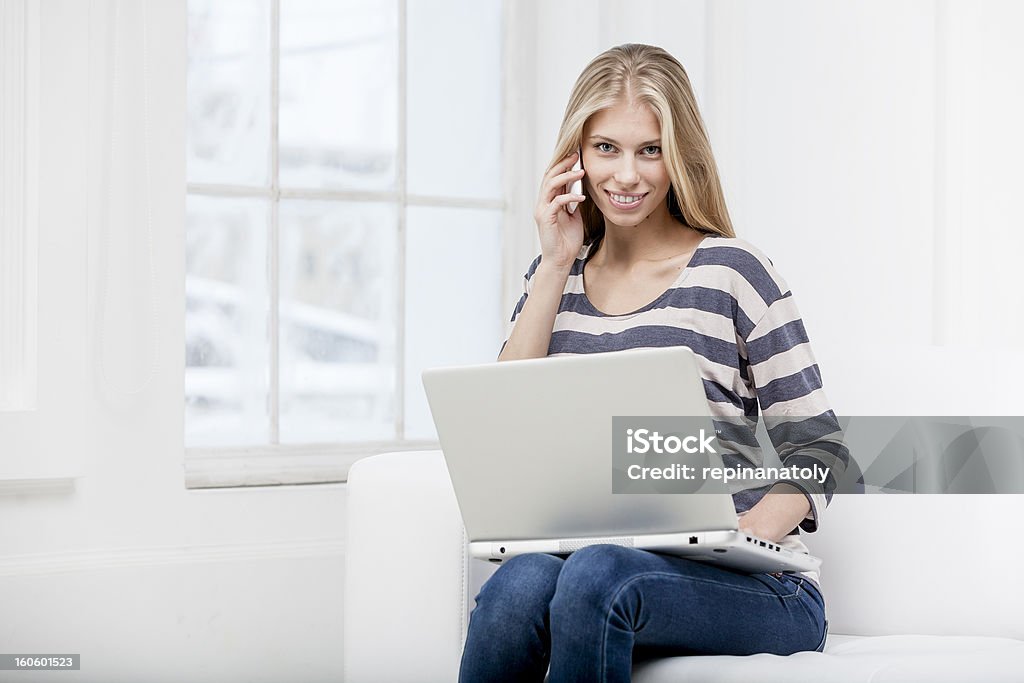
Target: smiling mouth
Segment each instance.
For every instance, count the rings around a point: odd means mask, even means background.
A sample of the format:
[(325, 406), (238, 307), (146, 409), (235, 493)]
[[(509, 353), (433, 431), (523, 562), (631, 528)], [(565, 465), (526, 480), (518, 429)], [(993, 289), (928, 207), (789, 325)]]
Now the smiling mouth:
[(613, 205), (619, 208), (631, 208), (641, 202), (648, 193), (639, 193), (621, 194), (615, 193), (605, 190)]

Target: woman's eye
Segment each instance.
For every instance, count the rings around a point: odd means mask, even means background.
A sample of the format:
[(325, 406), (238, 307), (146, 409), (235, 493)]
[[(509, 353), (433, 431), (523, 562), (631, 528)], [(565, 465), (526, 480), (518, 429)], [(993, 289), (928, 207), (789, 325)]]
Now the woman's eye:
[(659, 146), (651, 145), (644, 148), (643, 150), (646, 155), (651, 156), (657, 155), (661, 152), (661, 148)]
[(609, 153), (615, 149), (610, 143), (602, 142), (595, 145), (596, 149), (601, 152), (605, 153)]

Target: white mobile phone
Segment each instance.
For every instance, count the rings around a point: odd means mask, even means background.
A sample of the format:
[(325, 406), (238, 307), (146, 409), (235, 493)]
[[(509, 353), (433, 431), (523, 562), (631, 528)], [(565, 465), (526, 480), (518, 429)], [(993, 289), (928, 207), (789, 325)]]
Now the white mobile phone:
[[(582, 179), (577, 179), (570, 184), (567, 194), (582, 194)], [(578, 157), (576, 162), (571, 169), (573, 171), (579, 171), (582, 167), (582, 153), (581, 149), (577, 149)], [(571, 215), (576, 210), (578, 202), (570, 202), (567, 206), (567, 210)]]

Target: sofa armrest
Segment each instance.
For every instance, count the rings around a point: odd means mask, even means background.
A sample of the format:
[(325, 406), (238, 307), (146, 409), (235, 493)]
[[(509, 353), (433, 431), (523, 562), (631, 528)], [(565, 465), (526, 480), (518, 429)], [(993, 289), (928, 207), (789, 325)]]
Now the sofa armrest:
[(344, 586), (344, 679), (353, 683), (456, 680), (466, 631), (469, 561), (463, 524), (443, 457), (439, 450), (380, 454), (360, 460), (351, 467), (348, 480), (347, 533)]

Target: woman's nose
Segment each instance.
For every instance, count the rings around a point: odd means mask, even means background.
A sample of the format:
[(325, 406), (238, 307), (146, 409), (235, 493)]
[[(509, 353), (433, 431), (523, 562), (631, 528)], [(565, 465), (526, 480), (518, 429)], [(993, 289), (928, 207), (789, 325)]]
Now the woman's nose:
[(635, 162), (636, 161), (625, 159), (616, 170), (615, 177), (616, 182), (625, 186), (630, 186), (639, 182), (639, 176)]

